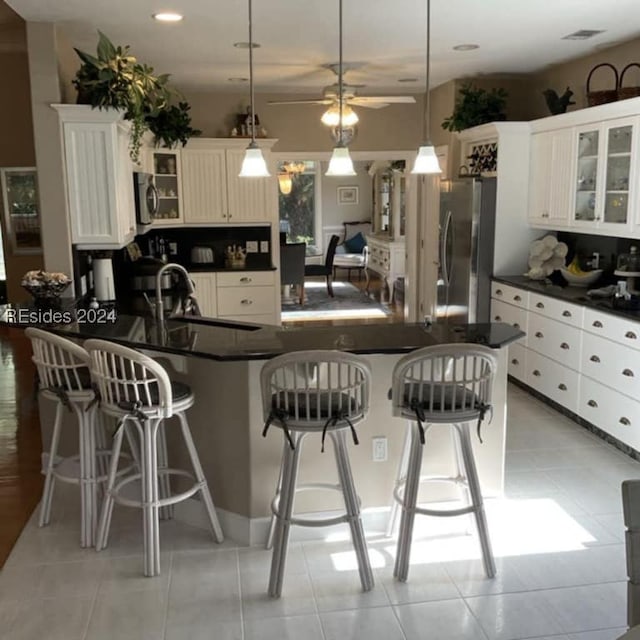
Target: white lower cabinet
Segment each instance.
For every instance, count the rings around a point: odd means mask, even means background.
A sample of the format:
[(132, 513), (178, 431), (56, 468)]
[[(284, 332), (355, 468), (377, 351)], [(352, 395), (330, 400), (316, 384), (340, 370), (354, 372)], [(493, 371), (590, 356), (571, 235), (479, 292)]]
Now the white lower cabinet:
[(559, 362), (571, 369), (578, 370), (580, 363), (580, 341), (582, 332), (580, 328), (573, 327), (540, 315), (530, 311), (527, 324), (528, 328), (526, 343), (527, 347)]
[(525, 382), (530, 386), (572, 412), (577, 414), (579, 387), (579, 376), (578, 372), (568, 368), (553, 360), (533, 351), (529, 350), (526, 357), (526, 373)]
[(526, 369), (527, 349), (522, 345), (518, 343), (513, 343), (509, 345), (508, 360), (508, 374), (520, 380), (525, 380), (526, 374)]
[(191, 272), (190, 277), (195, 286), (195, 292), (201, 314), (206, 317), (213, 318), (217, 317), (216, 274), (204, 272), (202, 273), (195, 273)]

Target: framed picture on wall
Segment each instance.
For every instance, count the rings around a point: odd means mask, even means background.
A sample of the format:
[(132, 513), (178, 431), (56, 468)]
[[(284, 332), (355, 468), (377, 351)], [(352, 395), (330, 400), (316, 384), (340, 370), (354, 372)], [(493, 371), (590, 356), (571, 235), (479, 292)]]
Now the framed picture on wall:
[(337, 198), (338, 204), (348, 205), (353, 204), (359, 204), (359, 190), (358, 186), (342, 186), (337, 188)]
[(41, 241), (41, 229), (36, 169), (33, 167), (21, 168), (0, 168), (0, 183), (2, 191), (2, 201), (4, 221), (4, 233), (8, 234), (9, 243), (14, 254), (37, 254), (42, 252)]

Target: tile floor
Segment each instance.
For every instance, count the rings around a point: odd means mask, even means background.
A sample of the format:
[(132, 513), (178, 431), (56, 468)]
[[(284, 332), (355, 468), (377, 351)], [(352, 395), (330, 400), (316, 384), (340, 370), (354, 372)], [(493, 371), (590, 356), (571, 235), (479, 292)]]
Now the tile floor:
[(619, 482), (640, 475), (640, 465), (518, 389), (510, 387), (506, 496), (487, 505), (499, 575), (493, 581), (484, 578), (475, 538), (466, 534), (466, 519), (421, 519), (414, 543), (409, 581), (403, 584), (392, 580), (395, 541), (370, 533), (370, 554), (377, 580), (373, 592), (361, 593), (350, 544), (339, 533), (327, 541), (292, 544), (288, 560), (283, 598), (271, 601), (265, 594), (271, 553), (259, 548), (238, 548), (231, 542), (213, 545), (206, 532), (174, 522), (162, 523), (162, 576), (151, 579), (142, 577), (138, 512), (122, 508), (116, 513), (109, 549), (99, 554), (77, 547), (77, 501), (71, 488), (58, 492), (53, 525), (40, 531), (31, 519), (0, 574), (0, 635), (3, 640), (282, 640), (395, 639), (474, 640), (613, 640), (625, 631), (626, 581)]

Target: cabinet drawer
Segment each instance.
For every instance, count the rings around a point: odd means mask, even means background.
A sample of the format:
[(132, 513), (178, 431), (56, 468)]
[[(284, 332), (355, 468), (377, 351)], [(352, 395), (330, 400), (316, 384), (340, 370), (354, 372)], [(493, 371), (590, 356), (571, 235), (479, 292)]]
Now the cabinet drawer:
[(508, 374), (521, 381), (525, 381), (526, 377), (526, 359), (528, 350), (522, 345), (515, 343), (511, 343), (508, 348)]
[(528, 331), (526, 339), (526, 346), (541, 354), (560, 362), (567, 367), (578, 370), (580, 365), (581, 339), (582, 329), (564, 324), (530, 311), (528, 315)]
[(525, 308), (528, 306), (529, 292), (507, 285), (493, 281), (491, 289), (491, 297), (498, 300), (501, 300), (507, 303)]
[(578, 327), (582, 326), (584, 307), (532, 292), (529, 295), (529, 309), (534, 312), (561, 322), (569, 324)]
[(579, 381), (580, 377), (578, 373), (546, 357), (529, 350), (526, 355), (526, 383), (546, 396), (573, 412), (577, 414), (578, 404)]
[(580, 383), (580, 390), (579, 415), (602, 430), (637, 450), (640, 449), (640, 403), (594, 381), (582, 375)]
[(491, 303), (491, 322), (504, 322), (510, 324), (516, 328), (520, 329), (526, 333), (527, 331), (527, 321), (528, 313), (525, 309), (494, 299)]
[(634, 349), (640, 349), (640, 323), (600, 312), (586, 308), (584, 316), (583, 326), (586, 331), (599, 335)]
[(582, 373), (617, 391), (636, 398), (640, 396), (640, 358), (637, 352), (629, 349), (622, 345), (584, 331), (583, 344)]
[(259, 271), (255, 272), (243, 271), (240, 272), (218, 272), (217, 277), (217, 281), (218, 287), (236, 287), (259, 286), (274, 285), (274, 271)]
[(219, 317), (245, 315), (267, 314), (275, 312), (275, 300), (273, 288), (268, 286), (260, 287), (232, 288), (231, 287), (219, 288), (217, 292), (218, 313)]

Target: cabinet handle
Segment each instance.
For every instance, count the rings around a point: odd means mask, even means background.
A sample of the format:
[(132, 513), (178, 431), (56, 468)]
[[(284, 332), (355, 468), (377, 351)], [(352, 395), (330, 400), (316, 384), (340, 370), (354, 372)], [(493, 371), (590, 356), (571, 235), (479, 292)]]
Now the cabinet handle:
[(233, 217), (232, 214), (228, 214), (228, 219), (231, 219)]
[(538, 302), (536, 305), (537, 308), (544, 309), (544, 304), (542, 302)]
[(601, 322), (597, 320), (592, 323), (592, 326), (598, 328), (602, 328), (603, 326)]
[(519, 302), (522, 300), (521, 296), (517, 295), (513, 297), (514, 301)]
[(558, 389), (563, 391), (567, 391), (567, 388), (565, 384), (564, 383), (560, 383), (558, 386)]
[(535, 337), (538, 338), (542, 338), (545, 336), (540, 332), (539, 331), (535, 333)]
[(596, 355), (592, 355), (589, 360), (595, 363), (599, 363), (601, 362), (599, 357)]
[(517, 323), (515, 323), (513, 324), (514, 328), (520, 329), (520, 325)]
[(248, 277), (245, 276), (245, 277), (240, 278), (240, 282), (244, 283), (248, 283), (252, 282), (252, 278)]
[(500, 322), (502, 320), (501, 317), (502, 316), (496, 315), (494, 319), (498, 322)]
[(630, 426), (631, 424), (630, 420), (629, 419), (625, 417), (621, 417), (618, 422), (625, 426)]
[(565, 342), (563, 342), (562, 344), (561, 342), (560, 348), (564, 350), (568, 350), (570, 349), (569, 345)]
[(632, 331), (628, 331), (625, 335), (626, 338), (631, 339), (637, 339), (637, 335), (633, 332)]
[(623, 375), (627, 377), (634, 377), (634, 375), (633, 371), (627, 368), (625, 368), (622, 372)]
[(242, 301), (241, 299), (241, 304), (246, 305), (250, 305), (252, 304), (252, 300), (248, 299), (243, 299)]
[(597, 402), (594, 400), (591, 399), (587, 402), (588, 406), (589, 406), (593, 408), (597, 408), (598, 406)]
[(563, 318), (564, 317), (571, 317), (572, 315), (570, 311), (566, 310), (562, 313)]
[(503, 295), (503, 293), (501, 289), (496, 289), (496, 292), (495, 290), (496, 295), (501, 296)]
[(514, 357), (511, 361), (512, 364), (514, 365), (518, 365), (519, 363), (519, 361), (515, 358)]
[(540, 371), (536, 369), (532, 372), (534, 376), (538, 377), (542, 376), (541, 375)]

